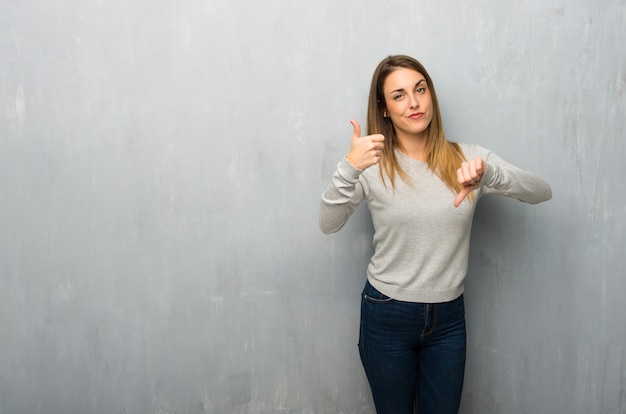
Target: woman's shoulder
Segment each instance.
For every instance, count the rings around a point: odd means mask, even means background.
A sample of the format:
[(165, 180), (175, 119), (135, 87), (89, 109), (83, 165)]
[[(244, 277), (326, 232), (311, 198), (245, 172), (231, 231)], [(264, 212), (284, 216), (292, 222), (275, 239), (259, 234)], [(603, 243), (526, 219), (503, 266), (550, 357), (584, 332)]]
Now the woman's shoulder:
[(478, 144), (471, 143), (457, 142), (457, 144), (462, 151), (466, 159), (473, 159), (477, 157), (480, 157), (484, 159), (488, 157), (488, 156), (492, 151), (485, 148)]

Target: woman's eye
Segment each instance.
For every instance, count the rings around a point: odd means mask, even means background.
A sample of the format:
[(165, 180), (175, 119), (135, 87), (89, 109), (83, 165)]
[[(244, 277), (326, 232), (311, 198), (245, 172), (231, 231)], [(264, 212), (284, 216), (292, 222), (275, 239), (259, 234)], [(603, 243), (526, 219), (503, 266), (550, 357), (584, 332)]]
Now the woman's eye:
[(418, 88), (417, 90), (416, 88), (416, 93), (423, 93), (425, 90), (425, 88)]
[(399, 94), (394, 96), (393, 97), (394, 100), (398, 100), (402, 98), (402, 96), (403, 95)]

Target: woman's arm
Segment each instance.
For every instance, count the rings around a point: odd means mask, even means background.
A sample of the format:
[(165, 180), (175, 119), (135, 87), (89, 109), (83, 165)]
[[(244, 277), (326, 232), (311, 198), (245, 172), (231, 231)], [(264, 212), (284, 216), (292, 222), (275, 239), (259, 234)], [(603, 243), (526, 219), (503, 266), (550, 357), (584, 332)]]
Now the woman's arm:
[(482, 193), (487, 194), (491, 193), (503, 195), (514, 198), (527, 203), (535, 204), (552, 199), (552, 191), (550, 186), (544, 179), (533, 173), (522, 169), (504, 160), (492, 152), (488, 152), (485, 158), (487, 167), (481, 181)]
[(322, 231), (327, 234), (336, 232), (342, 228), (365, 197), (364, 189), (359, 179), (363, 171), (354, 167), (344, 158), (338, 165), (331, 182), (322, 195), (319, 214), (319, 225)]

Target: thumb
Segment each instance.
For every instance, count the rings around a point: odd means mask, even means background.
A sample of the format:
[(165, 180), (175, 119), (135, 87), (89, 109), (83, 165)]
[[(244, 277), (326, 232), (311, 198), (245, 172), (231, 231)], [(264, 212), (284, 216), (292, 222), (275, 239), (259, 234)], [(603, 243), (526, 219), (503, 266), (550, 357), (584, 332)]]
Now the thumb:
[(460, 205), (470, 192), (471, 193), (474, 189), (475, 188), (471, 186), (469, 187), (464, 187), (458, 194), (454, 201), (454, 206), (457, 207)]
[(360, 138), (361, 136), (361, 128), (359, 124), (356, 120), (350, 120), (350, 122), (352, 125), (354, 129), (353, 132), (353, 139), (356, 138)]

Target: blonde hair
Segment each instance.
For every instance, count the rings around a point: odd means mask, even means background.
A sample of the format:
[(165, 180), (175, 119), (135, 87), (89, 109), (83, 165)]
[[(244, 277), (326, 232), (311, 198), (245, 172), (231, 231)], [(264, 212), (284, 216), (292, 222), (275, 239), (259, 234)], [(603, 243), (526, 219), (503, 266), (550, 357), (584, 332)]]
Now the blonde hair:
[(423, 65), (415, 59), (404, 55), (397, 55), (387, 57), (381, 61), (375, 70), (372, 79), (368, 103), (367, 126), (367, 134), (382, 134), (385, 138), (381, 159), (379, 166), (381, 178), (386, 186), (385, 173), (389, 178), (391, 185), (395, 190), (395, 178), (397, 173), (405, 182), (410, 183), (410, 179), (400, 165), (394, 151), (398, 144), (397, 137), (394, 126), (390, 118), (384, 116), (386, 105), (383, 91), (384, 83), (388, 75), (400, 67), (415, 70), (424, 76), (431, 94), (433, 115), (428, 130), (428, 136), (425, 156), (428, 167), (453, 191), (457, 193), (462, 190), (462, 185), (458, 183), (456, 171), (466, 159), (461, 149), (457, 143), (447, 141), (444, 133), (439, 105), (432, 80)]

